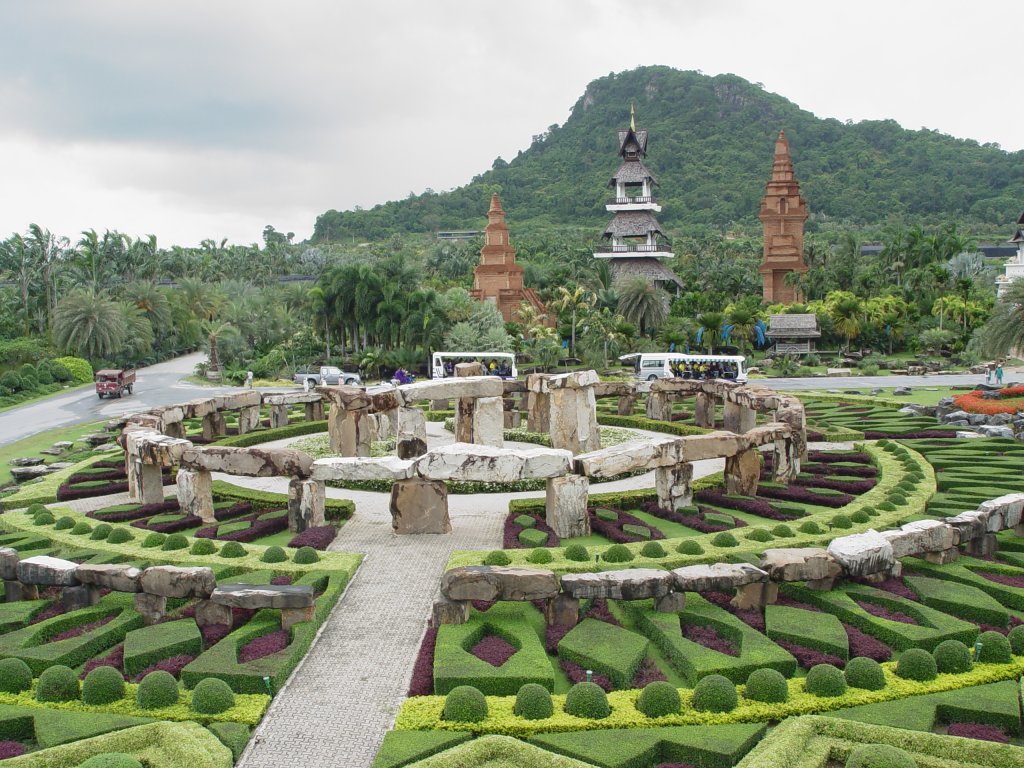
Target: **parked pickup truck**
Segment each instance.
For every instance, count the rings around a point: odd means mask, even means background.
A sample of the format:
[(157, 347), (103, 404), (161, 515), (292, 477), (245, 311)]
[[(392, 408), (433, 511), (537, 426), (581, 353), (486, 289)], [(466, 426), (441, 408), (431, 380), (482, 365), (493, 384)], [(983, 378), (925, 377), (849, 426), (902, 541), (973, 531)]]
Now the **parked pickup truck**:
[(339, 384), (361, 386), (362, 382), (360, 375), (356, 373), (343, 371), (338, 367), (330, 366), (322, 366), (317, 369), (312, 368), (302, 369), (295, 373), (293, 380), (297, 385), (304, 385), (308, 382), (310, 388), (321, 384), (330, 385), (335, 385)]

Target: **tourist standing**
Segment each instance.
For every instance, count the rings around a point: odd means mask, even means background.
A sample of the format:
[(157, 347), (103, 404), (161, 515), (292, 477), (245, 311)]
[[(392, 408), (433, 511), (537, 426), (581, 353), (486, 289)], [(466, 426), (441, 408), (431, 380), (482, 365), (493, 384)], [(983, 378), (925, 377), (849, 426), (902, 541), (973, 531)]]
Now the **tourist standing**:
[(1002, 362), (1000, 361), (997, 365), (995, 372), (996, 381), (997, 385), (1001, 387), (1003, 382), (1003, 377), (1004, 373), (1003, 371)]
[(254, 375), (253, 371), (249, 370), (246, 375), (245, 384), (246, 388), (252, 389), (253, 385), (253, 379)]

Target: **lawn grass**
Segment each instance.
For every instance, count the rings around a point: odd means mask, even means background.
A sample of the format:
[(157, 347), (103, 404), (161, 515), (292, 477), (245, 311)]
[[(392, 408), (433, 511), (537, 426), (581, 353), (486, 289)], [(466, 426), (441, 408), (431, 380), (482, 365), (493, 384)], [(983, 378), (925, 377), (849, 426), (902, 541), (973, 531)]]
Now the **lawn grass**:
[(42, 456), (39, 452), (44, 449), (52, 447), (54, 443), (64, 441), (76, 441), (85, 435), (101, 431), (105, 428), (106, 421), (96, 421), (42, 432), (12, 443), (0, 446), (0, 486), (7, 485), (13, 481), (10, 471), (10, 461), (15, 458), (22, 457), (42, 457), (50, 461), (59, 460), (64, 461), (63, 457)]

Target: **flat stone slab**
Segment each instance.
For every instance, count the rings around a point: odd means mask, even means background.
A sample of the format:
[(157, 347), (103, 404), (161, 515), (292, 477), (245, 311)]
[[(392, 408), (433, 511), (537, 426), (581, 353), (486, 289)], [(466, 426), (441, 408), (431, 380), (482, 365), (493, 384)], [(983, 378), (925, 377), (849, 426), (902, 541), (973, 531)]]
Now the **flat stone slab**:
[(406, 405), (415, 403), (422, 400), (433, 400), (462, 398), (501, 397), (505, 391), (502, 379), (496, 376), (469, 376), (419, 381), (397, 387)]
[(905, 525), (897, 529), (884, 531), (881, 535), (888, 540), (893, 549), (894, 558), (898, 558), (948, 550), (958, 545), (960, 536), (957, 528), (937, 520), (920, 520)]
[(212, 446), (198, 446), (186, 449), (181, 455), (181, 466), (191, 469), (254, 477), (270, 477), (287, 476), (307, 478), (312, 470), (313, 459), (307, 454), (290, 448), (243, 448)]
[(316, 386), (315, 391), (323, 396), (325, 400), (345, 410), (356, 410), (370, 407), (371, 401), (364, 388), (347, 385), (336, 385), (324, 386)]
[(402, 460), (396, 456), (378, 457), (335, 457), (316, 460), (312, 466), (311, 478), (315, 480), (357, 481), (376, 480), (394, 481), (408, 479), (415, 475), (415, 460)]
[(17, 564), (16, 571), (18, 580), (24, 584), (29, 584), (43, 586), (74, 586), (79, 583), (76, 574), (78, 564), (71, 561), (44, 555), (39, 555), (22, 560)]
[(234, 608), (257, 609), (267, 608), (280, 609), (308, 608), (314, 604), (314, 592), (312, 586), (227, 584), (214, 589), (210, 598), (213, 603)]
[(768, 573), (770, 580), (780, 582), (810, 581), (836, 577), (841, 574), (842, 568), (824, 548), (777, 548), (765, 550), (761, 558), (760, 567)]
[(1024, 493), (1015, 493), (1001, 496), (981, 503), (978, 509), (990, 512), (990, 519), (989, 532), (997, 532), (998, 530), (1012, 528), (1020, 524), (1024, 515)]
[(651, 469), (679, 464), (682, 451), (682, 441), (686, 438), (656, 438), (648, 440), (644, 439), (630, 441), (576, 456), (574, 463), (575, 473), (594, 478), (608, 478), (639, 469)]
[(497, 600), (528, 601), (555, 597), (559, 592), (559, 581), (553, 571), (501, 566), (466, 566), (447, 571), (441, 579), (441, 594), (452, 600), (475, 600), (492, 601)]
[(209, 598), (216, 587), (216, 579), (212, 570), (207, 567), (181, 567), (165, 565), (147, 568), (143, 573), (141, 579), (142, 591), (148, 594), (172, 598), (183, 598), (192, 597)]
[(754, 583), (768, 581), (768, 573), (750, 564), (715, 563), (689, 566), (675, 569), (671, 572), (675, 580), (675, 591), (723, 591), (734, 589)]
[(19, 482), (23, 482), (44, 476), (54, 471), (51, 467), (41, 464), (28, 466), (15, 466), (11, 468), (10, 472), (14, 480)]
[(425, 479), (488, 482), (508, 482), (518, 480), (539, 478), (543, 479), (564, 476), (571, 471), (572, 454), (569, 450), (544, 448), (526, 449), (502, 448), (468, 443), (454, 443), (431, 450), (416, 461), (416, 472)]
[(179, 464), (185, 451), (193, 448), (192, 442), (188, 440), (166, 436), (156, 430), (140, 429), (124, 432), (124, 444), (126, 455), (139, 460), (146, 464), (169, 467)]
[(671, 572), (657, 569), (639, 568), (616, 571), (608, 571), (592, 573), (564, 574), (560, 579), (562, 592), (574, 598), (599, 598), (629, 600), (637, 600), (663, 597), (671, 591), (675, 580)]
[(829, 554), (840, 563), (848, 574), (854, 576), (862, 576), (889, 571), (897, 564), (892, 546), (888, 539), (873, 529), (863, 533), (840, 537), (832, 540), (828, 547)]
[(280, 406), (283, 405), (302, 404), (321, 401), (325, 398), (318, 392), (314, 391), (308, 392), (300, 391), (298, 392), (276, 393), (265, 393), (262, 398), (263, 404)]
[(81, 583), (110, 589), (114, 591), (130, 593), (137, 593), (142, 591), (141, 577), (144, 571), (133, 566), (122, 564), (83, 564), (78, 566), (76, 576)]
[(44, 460), (38, 457), (20, 457), (10, 460), (9, 464), (14, 467), (29, 467), (42, 465)]
[(371, 409), (375, 412), (381, 413), (396, 409), (405, 405), (404, 395), (394, 386), (390, 384), (382, 384), (374, 386), (367, 387), (366, 392), (371, 401)]
[(595, 385), (600, 382), (600, 378), (595, 370), (584, 370), (552, 375), (547, 380), (547, 386), (549, 390), (560, 389), (579, 389)]
[(213, 398), (215, 404), (218, 410), (235, 410), (248, 407), (259, 406), (262, 400), (262, 394), (257, 390), (256, 389), (224, 395), (218, 395)]

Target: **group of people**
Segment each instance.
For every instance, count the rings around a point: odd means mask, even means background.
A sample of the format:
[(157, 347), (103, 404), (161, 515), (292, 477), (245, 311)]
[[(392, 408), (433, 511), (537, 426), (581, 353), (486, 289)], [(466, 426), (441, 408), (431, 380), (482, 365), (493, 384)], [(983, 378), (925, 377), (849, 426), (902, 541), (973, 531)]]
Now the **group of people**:
[(738, 374), (738, 364), (726, 361), (722, 362), (716, 361), (692, 362), (680, 360), (671, 360), (668, 365), (674, 377), (684, 379), (736, 379)]
[[(512, 367), (510, 362), (504, 359), (500, 360), (492, 359), (486, 362), (479, 360), (473, 361), (482, 364), (487, 375), (493, 375), (503, 377), (512, 377)], [(444, 363), (444, 377), (452, 377), (455, 375), (455, 362), (447, 359)]]
[(994, 383), (1000, 386), (1002, 386), (1004, 373), (1002, 364), (1002, 360), (995, 362), (990, 362), (986, 369), (986, 384), (990, 384)]

